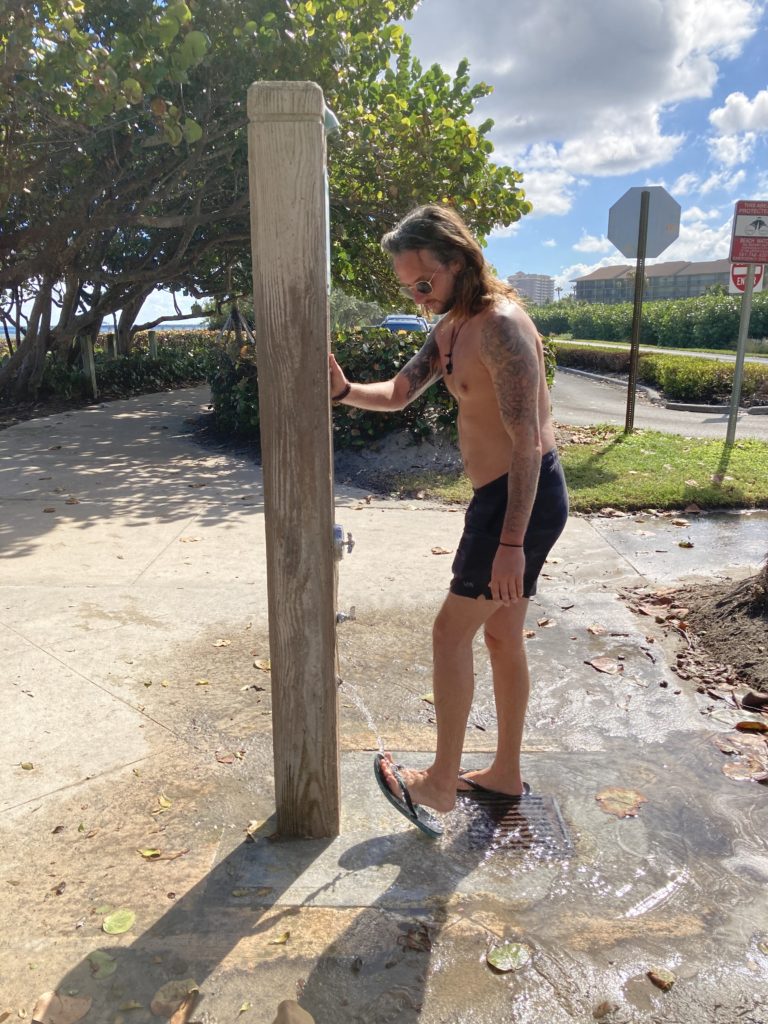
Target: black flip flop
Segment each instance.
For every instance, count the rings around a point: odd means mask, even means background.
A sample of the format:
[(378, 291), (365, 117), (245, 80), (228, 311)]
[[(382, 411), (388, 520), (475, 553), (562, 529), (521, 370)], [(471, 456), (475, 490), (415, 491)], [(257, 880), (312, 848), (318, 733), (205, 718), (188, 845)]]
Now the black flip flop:
[(461, 770), (459, 774), (460, 781), (461, 781), (471, 788), (467, 789), (457, 789), (457, 794), (467, 796), (471, 796), (476, 793), (491, 796), (499, 800), (513, 801), (529, 796), (531, 792), (529, 784), (526, 782), (522, 783), (524, 788), (522, 795), (514, 795), (501, 793), (488, 788), (466, 776), (465, 772), (473, 769)]
[(384, 759), (383, 754), (377, 754), (374, 761), (374, 772), (378, 785), (392, 806), (410, 822), (432, 839), (439, 839), (443, 834), (443, 829), (434, 817), (424, 808), (413, 802), (407, 787), (398, 770), (401, 766), (390, 765), (391, 770), (402, 791), (402, 798), (398, 798), (391, 790), (388, 785), (381, 766)]

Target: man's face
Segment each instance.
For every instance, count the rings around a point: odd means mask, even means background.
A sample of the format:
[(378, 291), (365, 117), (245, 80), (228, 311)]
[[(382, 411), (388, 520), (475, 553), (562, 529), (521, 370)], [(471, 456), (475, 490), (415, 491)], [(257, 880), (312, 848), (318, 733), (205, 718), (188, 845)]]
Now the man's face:
[[(393, 269), (401, 285), (408, 289), (412, 300), (431, 314), (440, 314), (448, 312), (453, 305), (456, 275), (457, 271), (451, 264), (447, 265), (441, 264), (429, 250), (413, 250), (393, 255)], [(427, 282), (431, 284), (431, 290), (425, 295), (417, 287), (420, 282)]]

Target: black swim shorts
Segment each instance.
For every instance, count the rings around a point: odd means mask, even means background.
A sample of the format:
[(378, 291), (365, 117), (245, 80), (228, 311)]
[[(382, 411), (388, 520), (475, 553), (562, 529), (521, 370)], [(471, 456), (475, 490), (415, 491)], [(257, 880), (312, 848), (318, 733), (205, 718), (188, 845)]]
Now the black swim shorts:
[[(452, 567), (453, 576), (449, 591), (459, 596), (492, 599), (490, 584), (492, 565), (499, 545), (508, 499), (508, 477), (505, 475), (475, 490), (466, 513), (464, 530)], [(547, 556), (565, 527), (568, 514), (568, 497), (564, 475), (556, 450), (552, 449), (542, 457), (537, 491), (524, 540), (525, 565), (524, 582), (524, 597), (532, 597), (536, 592), (538, 578)]]

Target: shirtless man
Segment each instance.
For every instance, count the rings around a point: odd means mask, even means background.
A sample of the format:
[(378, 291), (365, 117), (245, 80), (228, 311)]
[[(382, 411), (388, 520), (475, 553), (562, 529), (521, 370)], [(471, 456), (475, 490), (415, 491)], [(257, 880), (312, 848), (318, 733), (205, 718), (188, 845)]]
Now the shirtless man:
[[(434, 838), (442, 833), (439, 823), (425, 808), (447, 813), (455, 804), (457, 791), (488, 790), (513, 797), (529, 792), (521, 776), (520, 755), (529, 688), (529, 678), (523, 633), (526, 610), (544, 561), (564, 526), (568, 511), (567, 491), (557, 455), (540, 336), (510, 287), (491, 274), (480, 247), (456, 212), (444, 206), (424, 206), (409, 213), (382, 241), (404, 292), (431, 314), (445, 314), (418, 353), (390, 381), (368, 384), (350, 383), (333, 356), (329, 357), (331, 394), (333, 401), (381, 412), (401, 410), (441, 377), (457, 403), (459, 439), (464, 466), (474, 490), (454, 564), (450, 590), (433, 627), (434, 696), (437, 727), (437, 750), (432, 766), (420, 771), (395, 765), (390, 754), (377, 755), (375, 769), (380, 786), (391, 803), (417, 826)], [(463, 743), (474, 690), (472, 640), (482, 625), (490, 657), (498, 724), (498, 744), (492, 763), (479, 771), (460, 772)]]

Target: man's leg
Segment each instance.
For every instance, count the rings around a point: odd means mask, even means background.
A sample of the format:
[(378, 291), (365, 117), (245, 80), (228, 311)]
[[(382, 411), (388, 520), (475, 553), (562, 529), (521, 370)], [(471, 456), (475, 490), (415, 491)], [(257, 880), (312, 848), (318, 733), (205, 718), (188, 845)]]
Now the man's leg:
[[(449, 811), (455, 804), (457, 779), (460, 766), (467, 722), (474, 692), (472, 642), (479, 628), (505, 606), (483, 599), (476, 600), (449, 593), (435, 621), (433, 629), (433, 687), (437, 726), (437, 749), (433, 765), (422, 771), (404, 769), (400, 772), (414, 802), (441, 812)], [(397, 796), (401, 793), (397, 781), (387, 769), (386, 762), (381, 766), (389, 787)]]
[(485, 639), (491, 661), (498, 728), (498, 738), (496, 754), (492, 763), (488, 768), (469, 773), (468, 777), (489, 789), (511, 795), (519, 795), (524, 791), (520, 767), (520, 755), (530, 684), (523, 634), (524, 622), (529, 601), (525, 599), (514, 604), (499, 607), (485, 624)]

